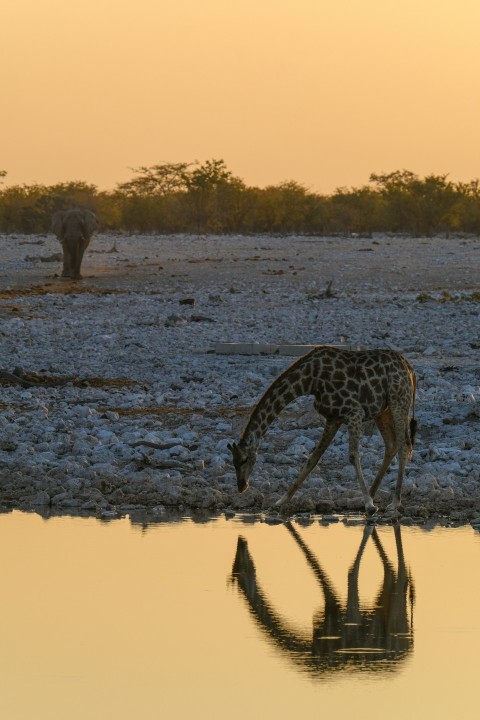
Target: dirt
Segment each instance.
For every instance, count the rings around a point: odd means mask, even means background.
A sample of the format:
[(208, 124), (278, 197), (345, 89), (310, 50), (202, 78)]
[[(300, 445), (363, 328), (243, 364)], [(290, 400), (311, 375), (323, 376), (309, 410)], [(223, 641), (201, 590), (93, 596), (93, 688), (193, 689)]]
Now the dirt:
[[(379, 239), (339, 238), (300, 238), (290, 239), (260, 237), (236, 239), (219, 237), (214, 239), (216, 257), (211, 256), (211, 237), (204, 253), (197, 240), (197, 257), (189, 257), (189, 238), (134, 236), (114, 239), (120, 251), (112, 254), (108, 249), (112, 242), (111, 236), (101, 236), (92, 240), (92, 250), (88, 249), (82, 268), (83, 280), (69, 281), (59, 277), (61, 263), (26, 263), (13, 269), (0, 268), (0, 299), (45, 294), (144, 292), (164, 292), (171, 286), (211, 284), (221, 275), (223, 282), (238, 283), (245, 275), (261, 284), (269, 274), (281, 277), (285, 283), (315, 284), (322, 289), (332, 280), (332, 290), (372, 287), (378, 290), (410, 292), (477, 289), (480, 252), (480, 239), (384, 237)], [(24, 248), (13, 240), (9, 242), (8, 253), (20, 261), (25, 258)], [(49, 237), (44, 240), (47, 251), (55, 248), (55, 240)]]

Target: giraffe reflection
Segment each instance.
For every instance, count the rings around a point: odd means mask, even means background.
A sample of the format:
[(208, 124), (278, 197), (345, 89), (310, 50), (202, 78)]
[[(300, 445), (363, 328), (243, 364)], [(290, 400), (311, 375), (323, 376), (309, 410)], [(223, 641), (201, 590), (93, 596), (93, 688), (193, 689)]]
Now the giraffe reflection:
[[(399, 525), (394, 526), (397, 557), (397, 570), (389, 560), (376, 530), (370, 526), (365, 527), (358, 551), (348, 574), (348, 588), (346, 605), (341, 599), (321, 565), (291, 523), (286, 523), (286, 527), (300, 548), (309, 567), (320, 584), (324, 598), (324, 609), (314, 616), (312, 638), (297, 631), (275, 609), (257, 580), (255, 566), (245, 539), (239, 535), (231, 577), (247, 601), (254, 620), (283, 653), (287, 654), (298, 666), (316, 675), (331, 671), (346, 670), (392, 671), (411, 652), (413, 645), (413, 632), (412, 619), (414, 596), (413, 581), (405, 563)], [(368, 608), (361, 605), (358, 584), (360, 565), (365, 548), (371, 537), (383, 565), (383, 581), (375, 600)]]

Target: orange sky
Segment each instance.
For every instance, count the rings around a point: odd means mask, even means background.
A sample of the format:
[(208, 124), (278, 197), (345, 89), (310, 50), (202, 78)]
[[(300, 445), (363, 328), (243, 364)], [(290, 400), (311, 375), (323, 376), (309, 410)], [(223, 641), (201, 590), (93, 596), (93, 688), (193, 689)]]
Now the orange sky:
[(406, 168), (420, 174), (449, 173), (452, 180), (469, 180), (480, 176), (479, 128), (480, 4), (477, 0), (207, 0), (82, 0), (81, 5), (58, 0), (1, 0), (0, 63), (2, 109), (0, 113), (0, 169), (8, 170), (7, 183), (48, 183), (82, 179), (107, 189), (133, 176), (129, 168), (165, 162), (224, 159), (229, 169), (248, 184), (262, 186), (294, 179), (319, 192), (366, 183), (371, 172), (386, 172)]

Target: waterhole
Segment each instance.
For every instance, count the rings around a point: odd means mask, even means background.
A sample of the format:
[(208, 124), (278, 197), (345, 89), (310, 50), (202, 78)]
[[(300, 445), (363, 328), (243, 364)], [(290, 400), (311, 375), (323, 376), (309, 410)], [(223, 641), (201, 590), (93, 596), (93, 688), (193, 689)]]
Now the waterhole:
[(2, 716), (6, 718), (64, 719), (243, 718), (332, 717), (361, 719), (381, 715), (393, 720), (406, 717), (473, 718), (478, 716), (478, 650), (480, 638), (480, 535), (470, 528), (350, 527), (341, 522), (322, 525), (318, 520), (306, 525), (293, 522), (271, 526), (244, 516), (198, 523), (190, 519), (161, 524), (137, 524), (127, 519), (103, 522), (93, 519), (59, 517), (46, 520), (37, 515), (15, 512), (0, 516), (2, 564), (0, 671)]

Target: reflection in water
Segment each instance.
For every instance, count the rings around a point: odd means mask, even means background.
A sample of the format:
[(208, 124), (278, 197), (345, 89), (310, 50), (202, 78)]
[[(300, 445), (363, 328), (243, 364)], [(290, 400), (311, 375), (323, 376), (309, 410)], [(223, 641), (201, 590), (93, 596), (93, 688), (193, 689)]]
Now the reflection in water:
[[(393, 526), (397, 555), (397, 571), (388, 558), (375, 528), (366, 525), (358, 551), (349, 572), (346, 605), (341, 599), (321, 565), (290, 522), (286, 527), (301, 550), (306, 561), (321, 587), (324, 598), (324, 608), (314, 616), (312, 638), (295, 630), (275, 609), (257, 580), (255, 566), (245, 539), (239, 535), (231, 577), (247, 601), (254, 619), (259, 628), (266, 633), (282, 653), (286, 654), (301, 668), (315, 675), (329, 671), (348, 670), (389, 671), (396, 669), (413, 648), (413, 622), (414, 584), (404, 561), (400, 525)], [(365, 608), (360, 601), (358, 583), (360, 565), (365, 548), (371, 536), (383, 566), (383, 581), (374, 602)]]

